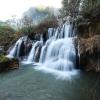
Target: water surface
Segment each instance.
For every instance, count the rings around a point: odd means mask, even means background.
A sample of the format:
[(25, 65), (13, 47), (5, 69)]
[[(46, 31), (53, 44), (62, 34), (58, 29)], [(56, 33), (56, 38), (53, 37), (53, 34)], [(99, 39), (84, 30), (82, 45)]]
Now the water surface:
[(99, 87), (100, 81), (100, 76), (99, 74), (89, 73), (81, 72), (81, 74), (79, 74), (77, 78), (73, 77), (75, 78), (71, 80), (65, 80), (57, 79), (53, 76), (55, 75), (50, 74), (42, 73), (44, 72), (34, 70), (34, 68), (30, 65), (26, 65), (28, 66), (23, 66), (18, 70), (16, 70), (4, 73), (0, 73), (0, 100), (100, 100), (100, 85)]

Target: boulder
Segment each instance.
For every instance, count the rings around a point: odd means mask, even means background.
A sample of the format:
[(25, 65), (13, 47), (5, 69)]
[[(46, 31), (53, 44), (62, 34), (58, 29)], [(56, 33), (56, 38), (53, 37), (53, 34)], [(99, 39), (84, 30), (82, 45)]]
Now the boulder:
[(13, 58), (11, 59), (8, 58), (4, 56), (0, 56), (0, 72), (9, 70), (18, 69), (19, 67), (19, 63), (18, 59)]

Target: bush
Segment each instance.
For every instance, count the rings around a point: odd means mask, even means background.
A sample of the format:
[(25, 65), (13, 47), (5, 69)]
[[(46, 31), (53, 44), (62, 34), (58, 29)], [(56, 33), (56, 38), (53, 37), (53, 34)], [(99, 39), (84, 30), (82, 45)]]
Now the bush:
[(1, 35), (4, 36), (8, 36), (15, 33), (15, 30), (9, 26), (0, 26), (0, 37)]

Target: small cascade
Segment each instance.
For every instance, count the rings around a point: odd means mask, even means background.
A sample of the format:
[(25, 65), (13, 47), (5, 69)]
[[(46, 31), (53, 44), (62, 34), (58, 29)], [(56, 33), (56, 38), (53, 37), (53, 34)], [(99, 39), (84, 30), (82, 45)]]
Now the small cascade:
[(42, 48), (40, 58), (39, 63), (43, 63), (44, 62), (47, 50), (48, 47), (52, 40), (53, 39), (48, 39), (46, 43)]
[(55, 33), (56, 29), (54, 28), (49, 28), (48, 31), (48, 37), (50, 38), (55, 36)]
[(22, 42), (23, 42), (23, 37), (21, 38), (17, 41), (12, 49), (7, 56), (9, 58), (15, 58), (13, 57), (19, 58), (20, 51)]

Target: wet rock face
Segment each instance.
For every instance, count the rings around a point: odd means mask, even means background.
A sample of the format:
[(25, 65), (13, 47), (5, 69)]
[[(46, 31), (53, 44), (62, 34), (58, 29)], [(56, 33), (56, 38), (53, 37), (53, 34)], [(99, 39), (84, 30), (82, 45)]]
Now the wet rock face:
[(27, 55), (30, 51), (32, 47), (32, 43), (28, 43), (26, 46), (25, 52), (26, 52)]
[(22, 41), (19, 52), (19, 57), (20, 57), (25, 55), (25, 46), (24, 41)]
[(85, 56), (87, 55), (83, 56), (81, 54), (80, 59), (81, 70), (82, 69), (83, 69), (87, 71), (91, 71), (100, 72), (100, 58), (93, 57), (93, 55), (91, 56), (89, 55)]
[(4, 50), (3, 46), (0, 46), (0, 55), (3, 54)]
[(0, 59), (0, 72), (6, 71), (9, 70), (18, 69), (19, 67), (19, 63), (18, 59), (10, 59), (3, 56), (2, 57), (3, 60), (1, 61)]
[(79, 50), (80, 56), (80, 68), (83, 69), (84, 69), (88, 71), (93, 71), (100, 72), (100, 35), (96, 35), (92, 37), (85, 39), (87, 38), (82, 38), (78, 39)]
[(22, 57), (28, 55), (29, 51), (30, 52), (32, 45), (33, 41), (28, 37), (26, 39), (24, 38), (20, 48), (20, 53), (19, 57)]

